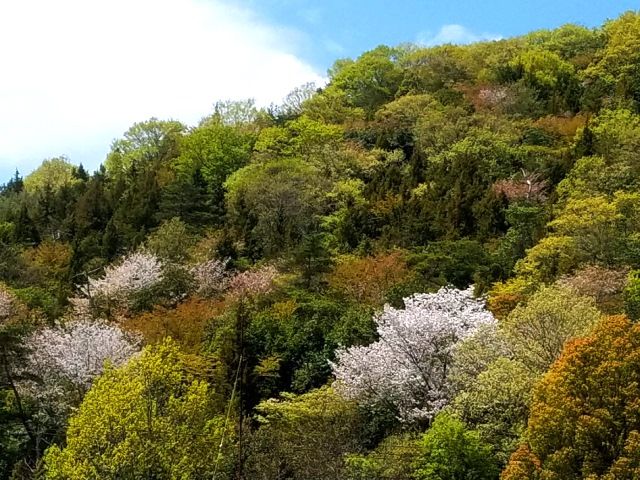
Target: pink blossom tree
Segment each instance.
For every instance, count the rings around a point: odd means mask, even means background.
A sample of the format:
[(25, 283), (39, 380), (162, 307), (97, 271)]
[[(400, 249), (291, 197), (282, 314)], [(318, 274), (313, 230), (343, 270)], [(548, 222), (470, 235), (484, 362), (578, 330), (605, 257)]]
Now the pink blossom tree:
[(267, 266), (239, 273), (229, 279), (229, 295), (233, 298), (241, 298), (266, 293), (271, 290), (278, 275), (277, 269), (273, 266)]
[(218, 294), (225, 290), (229, 282), (229, 276), (227, 270), (228, 259), (224, 260), (213, 259), (199, 263), (192, 267), (190, 271), (193, 277), (196, 287), (196, 293), (202, 297), (207, 297)]

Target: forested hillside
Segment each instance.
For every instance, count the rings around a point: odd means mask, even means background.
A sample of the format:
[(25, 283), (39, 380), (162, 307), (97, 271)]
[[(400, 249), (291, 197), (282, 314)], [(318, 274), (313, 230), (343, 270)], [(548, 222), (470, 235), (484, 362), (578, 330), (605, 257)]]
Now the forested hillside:
[(65, 157), (47, 159), (34, 172), (9, 179), (0, 190), (0, 479), (164, 479), (337, 480), (640, 479), (640, 325), (640, 163), (640, 13), (630, 12), (593, 30), (573, 25), (504, 40), (461, 46), (385, 46), (333, 64), (326, 87), (301, 86), (277, 106), (258, 110), (252, 102), (220, 102), (196, 127), (158, 118), (136, 123), (115, 142), (99, 170), (92, 174)]

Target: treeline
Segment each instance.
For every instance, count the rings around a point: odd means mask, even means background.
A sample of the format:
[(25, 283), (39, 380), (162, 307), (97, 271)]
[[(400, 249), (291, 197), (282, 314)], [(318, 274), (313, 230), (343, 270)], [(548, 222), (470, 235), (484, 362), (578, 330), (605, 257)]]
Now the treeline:
[(640, 315), (640, 13), (629, 12), (595, 30), (573, 25), (505, 40), (467, 45), (379, 47), (356, 58), (336, 61), (325, 87), (301, 86), (278, 106), (258, 110), (252, 102), (221, 102), (195, 127), (154, 118), (134, 125), (113, 143), (101, 168), (92, 174), (63, 157), (48, 159), (23, 179), (18, 172), (0, 190), (0, 479), (172, 479), (176, 478), (319, 479), (630, 479), (640, 477), (640, 332), (635, 322)]

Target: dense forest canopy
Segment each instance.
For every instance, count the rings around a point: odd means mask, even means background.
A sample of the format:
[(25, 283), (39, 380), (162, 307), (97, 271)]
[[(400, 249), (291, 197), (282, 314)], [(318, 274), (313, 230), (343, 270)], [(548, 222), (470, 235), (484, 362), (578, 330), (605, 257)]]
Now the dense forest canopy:
[(640, 13), (630, 11), (596, 29), (570, 25), (503, 40), (465, 45), (377, 47), (355, 59), (336, 60), (326, 86), (302, 85), (279, 105), (259, 110), (252, 101), (220, 102), (196, 127), (154, 118), (135, 124), (115, 142), (99, 170), (92, 174), (64, 157), (48, 159), (23, 178), (18, 172), (0, 188), (0, 479), (292, 479), (296, 480), (629, 479), (640, 478), (640, 334), (636, 322), (640, 317)]

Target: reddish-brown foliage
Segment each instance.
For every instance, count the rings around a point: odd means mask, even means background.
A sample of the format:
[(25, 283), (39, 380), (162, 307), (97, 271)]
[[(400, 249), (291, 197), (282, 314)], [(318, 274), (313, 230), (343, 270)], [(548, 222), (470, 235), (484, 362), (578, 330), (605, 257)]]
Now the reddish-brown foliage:
[(513, 101), (513, 94), (507, 87), (498, 85), (458, 85), (458, 90), (462, 91), (468, 101), (470, 101), (474, 106), (476, 110), (483, 110), (499, 108)]
[(195, 352), (199, 350), (207, 322), (222, 312), (224, 308), (224, 302), (203, 299), (192, 297), (180, 304), (174, 309), (167, 309), (159, 306), (152, 312), (145, 313), (131, 319), (123, 320), (124, 328), (141, 333), (147, 343), (158, 343), (166, 337), (170, 337), (180, 344), (183, 349), (188, 352)]
[(501, 480), (539, 479), (540, 462), (526, 444), (522, 444), (512, 455), (509, 463), (501, 475)]
[(623, 306), (621, 295), (626, 284), (629, 271), (625, 268), (617, 269), (611, 269), (596, 265), (590, 265), (581, 269), (569, 276), (563, 276), (557, 283), (573, 289), (578, 293), (582, 295), (593, 297), (601, 310), (612, 313), (621, 311)]
[(332, 288), (353, 298), (357, 301), (371, 305), (378, 306), (383, 305), (386, 292), (394, 285), (406, 279), (408, 271), (403, 252), (398, 251), (378, 255), (360, 258), (356, 257), (345, 257), (339, 261), (335, 269), (328, 277), (329, 284)]

